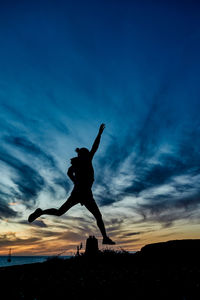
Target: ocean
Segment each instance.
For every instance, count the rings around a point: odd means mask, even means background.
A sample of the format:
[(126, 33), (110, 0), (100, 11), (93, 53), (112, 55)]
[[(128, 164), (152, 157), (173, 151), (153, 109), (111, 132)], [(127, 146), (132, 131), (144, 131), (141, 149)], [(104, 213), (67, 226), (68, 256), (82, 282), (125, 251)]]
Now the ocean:
[[(18, 265), (30, 264), (35, 263), (39, 263), (44, 262), (51, 256), (12, 256), (11, 258), (11, 262), (8, 262), (8, 256), (0, 256), (0, 267), (4, 267)], [(60, 256), (60, 258), (67, 259), (68, 259), (72, 256)]]

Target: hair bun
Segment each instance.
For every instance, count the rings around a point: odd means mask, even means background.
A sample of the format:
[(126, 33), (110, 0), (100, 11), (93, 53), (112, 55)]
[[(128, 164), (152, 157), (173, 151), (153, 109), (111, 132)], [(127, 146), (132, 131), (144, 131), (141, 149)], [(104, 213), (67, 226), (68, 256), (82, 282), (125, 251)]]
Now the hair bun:
[(80, 150), (80, 148), (77, 148), (75, 150), (78, 154)]

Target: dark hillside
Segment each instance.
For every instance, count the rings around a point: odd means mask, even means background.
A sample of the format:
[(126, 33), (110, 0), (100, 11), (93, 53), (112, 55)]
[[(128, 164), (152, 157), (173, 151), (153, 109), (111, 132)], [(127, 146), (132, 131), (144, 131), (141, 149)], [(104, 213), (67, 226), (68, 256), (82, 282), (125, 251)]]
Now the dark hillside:
[(200, 240), (180, 240), (148, 245), (135, 254), (130, 254), (126, 252), (103, 251), (92, 257), (83, 255), (66, 260), (60, 259), (53, 259), (46, 262), (28, 265), (0, 268), (1, 290), (2, 295), (1, 299), (30, 299), (34, 300), (45, 299), (112, 299), (116, 298), (131, 299), (168, 299), (185, 300), (200, 299), (200, 262), (199, 258)]

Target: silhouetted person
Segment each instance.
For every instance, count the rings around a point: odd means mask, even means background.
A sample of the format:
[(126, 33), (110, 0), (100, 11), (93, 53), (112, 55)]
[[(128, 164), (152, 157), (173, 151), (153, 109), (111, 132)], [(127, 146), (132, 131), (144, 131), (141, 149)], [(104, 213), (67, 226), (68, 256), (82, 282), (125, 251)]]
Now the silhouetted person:
[(86, 148), (77, 148), (76, 151), (78, 156), (71, 159), (71, 165), (68, 170), (67, 174), (74, 184), (74, 187), (69, 198), (67, 200), (59, 209), (52, 208), (43, 210), (39, 208), (35, 210), (35, 212), (30, 215), (28, 219), (29, 222), (33, 222), (37, 218), (44, 214), (49, 215), (53, 215), (60, 216), (67, 212), (70, 208), (79, 203), (87, 208), (94, 216), (96, 218), (97, 224), (103, 237), (103, 244), (116, 244), (107, 236), (102, 216), (96, 203), (93, 197), (92, 191), (92, 187), (94, 180), (94, 170), (92, 165), (92, 161), (93, 157), (99, 146), (101, 135), (106, 125), (101, 124), (98, 134), (96, 138), (90, 151)]

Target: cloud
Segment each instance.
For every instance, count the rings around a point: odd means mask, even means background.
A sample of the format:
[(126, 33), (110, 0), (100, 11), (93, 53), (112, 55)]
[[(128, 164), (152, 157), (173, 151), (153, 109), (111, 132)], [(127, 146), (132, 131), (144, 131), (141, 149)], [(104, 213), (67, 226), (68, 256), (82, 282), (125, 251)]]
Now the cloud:
[(47, 227), (46, 223), (42, 220), (36, 220), (32, 223), (27, 222), (29, 221), (21, 220), (23, 221), (18, 221), (19, 225), (20, 224), (31, 226), (45, 228)]
[[(128, 168), (124, 170), (125, 175), (131, 174), (136, 173), (136, 175), (144, 172), (147, 165), (147, 161), (159, 151), (160, 145), (162, 145), (165, 135), (167, 131), (166, 127), (170, 127), (169, 123), (170, 116), (163, 118), (162, 117), (169, 109), (167, 105), (166, 95), (169, 89), (168, 84), (164, 84), (150, 102), (148, 108), (143, 109), (140, 119), (136, 120), (136, 125), (129, 121), (129, 123), (125, 123), (126, 131), (123, 127), (124, 132), (125, 131), (123, 135), (116, 136), (112, 136), (110, 143), (106, 149), (104, 157), (100, 158), (98, 163), (98, 167), (101, 171), (99, 176), (96, 177), (99, 184), (103, 184), (106, 188), (107, 193), (110, 187), (109, 181), (112, 183), (112, 179), (118, 176), (121, 168), (127, 160), (127, 158), (131, 158)], [(138, 190), (143, 187), (144, 183), (140, 180), (135, 180), (134, 185), (138, 183)], [(161, 107), (159, 97), (163, 98), (162, 106)]]
[[(136, 239), (130, 239), (120, 240), (119, 245), (129, 246), (133, 247), (136, 242), (140, 241), (140, 239), (138, 238)], [(135, 246), (137, 246), (136, 244)]]
[[(198, 188), (199, 182), (199, 178), (193, 186), (180, 189), (176, 188), (177, 184), (176, 184), (173, 192), (169, 193), (167, 192), (167, 188), (165, 193), (155, 195), (150, 193), (153, 193), (149, 191), (149, 196), (144, 197), (144, 203), (138, 203), (134, 208), (136, 212), (142, 216), (141, 222), (147, 222), (160, 223), (164, 227), (169, 227), (173, 225), (175, 221), (182, 220), (189, 221), (194, 220), (199, 218), (198, 216), (200, 209), (200, 191)], [(168, 185), (169, 187), (173, 186), (173, 183)], [(157, 188), (154, 188), (155, 193)], [(193, 176), (193, 183), (195, 179)], [(189, 178), (192, 180), (192, 177)], [(145, 192), (148, 194), (148, 191)]]
[(40, 240), (39, 238), (33, 237), (25, 239), (23, 239), (16, 237), (16, 234), (12, 232), (13, 233), (1, 234), (0, 237), (0, 247), (10, 247), (21, 246), (37, 244)]
[(49, 152), (48, 154), (48, 149), (45, 151), (35, 143), (31, 141), (27, 137), (23, 136), (14, 136), (10, 135), (8, 136), (4, 136), (4, 141), (10, 145), (15, 148), (17, 148), (23, 153), (25, 157), (29, 158), (30, 155), (32, 159), (32, 160), (37, 162), (36, 163), (36, 167), (38, 167), (49, 170), (49, 171), (53, 171), (54, 175), (53, 177), (54, 184), (59, 185), (67, 191), (69, 190), (69, 185), (66, 180), (62, 179), (67, 177), (65, 176), (58, 166), (57, 162), (54, 158)]
[[(200, 144), (199, 140), (200, 126), (199, 122), (193, 122), (185, 117), (182, 109), (178, 121), (175, 114), (177, 107), (173, 106), (167, 99), (169, 89), (166, 84), (157, 94), (146, 112), (140, 120), (125, 137), (117, 136), (111, 138), (110, 143), (104, 153), (105, 156), (101, 158), (97, 164), (97, 171), (100, 170), (96, 178), (95, 192), (100, 204), (109, 206), (119, 201), (123, 201), (124, 197), (128, 196), (138, 200), (136, 205), (135, 201), (129, 203), (130, 207), (141, 215), (141, 222), (157, 222), (164, 226), (172, 226), (176, 220), (191, 220), (198, 217), (194, 211), (199, 209), (199, 196), (200, 192), (198, 175), (200, 170)], [(185, 176), (188, 180), (180, 181)], [(159, 101), (162, 97), (162, 103)]]
[(94, 193), (96, 201), (102, 206), (109, 206), (116, 202), (118, 200), (119, 196), (118, 194), (118, 197), (112, 194), (111, 190), (110, 192), (110, 187), (103, 184), (103, 188), (101, 187), (99, 187), (97, 191)]
[(80, 232), (79, 233), (70, 231), (66, 231), (68, 232), (65, 232), (60, 235), (60, 239), (65, 240), (67, 240), (75, 242), (79, 242), (84, 239), (85, 241), (85, 235), (86, 235), (84, 231), (84, 233)]
[(47, 163), (49, 166), (53, 168), (57, 166), (56, 165), (55, 161), (52, 156), (46, 153), (39, 147), (35, 144), (26, 138), (21, 136), (13, 136), (9, 135), (11, 136), (5, 136), (3, 140), (13, 146), (18, 148), (26, 154), (29, 155), (27, 154), (35, 155), (35, 156), (43, 161), (43, 163)]
[(29, 165), (28, 165), (24, 163), (19, 159), (9, 154), (5, 151), (3, 151), (3, 147), (0, 152), (0, 161), (7, 165), (11, 170), (11, 177), (13, 182), (16, 186), (15, 196), (22, 199), (27, 207), (30, 206), (30, 202), (34, 202), (36, 199), (40, 191), (41, 191), (45, 184), (44, 180), (40, 174)]
[(54, 184), (59, 186), (63, 188), (67, 194), (68, 191), (69, 193), (69, 188), (70, 186), (68, 181), (67, 180), (66, 175), (65, 175), (61, 173), (59, 177), (53, 179)]
[[(17, 216), (18, 215), (17, 212), (10, 208), (8, 204), (6, 203), (4, 199), (2, 199), (2, 195), (0, 192), (0, 219), (5, 218), (12, 218)], [(7, 198), (7, 195), (6, 196)]]
[(123, 237), (127, 237), (132, 236), (139, 235), (142, 233), (140, 232), (127, 232), (129, 233), (125, 233), (123, 236)]

